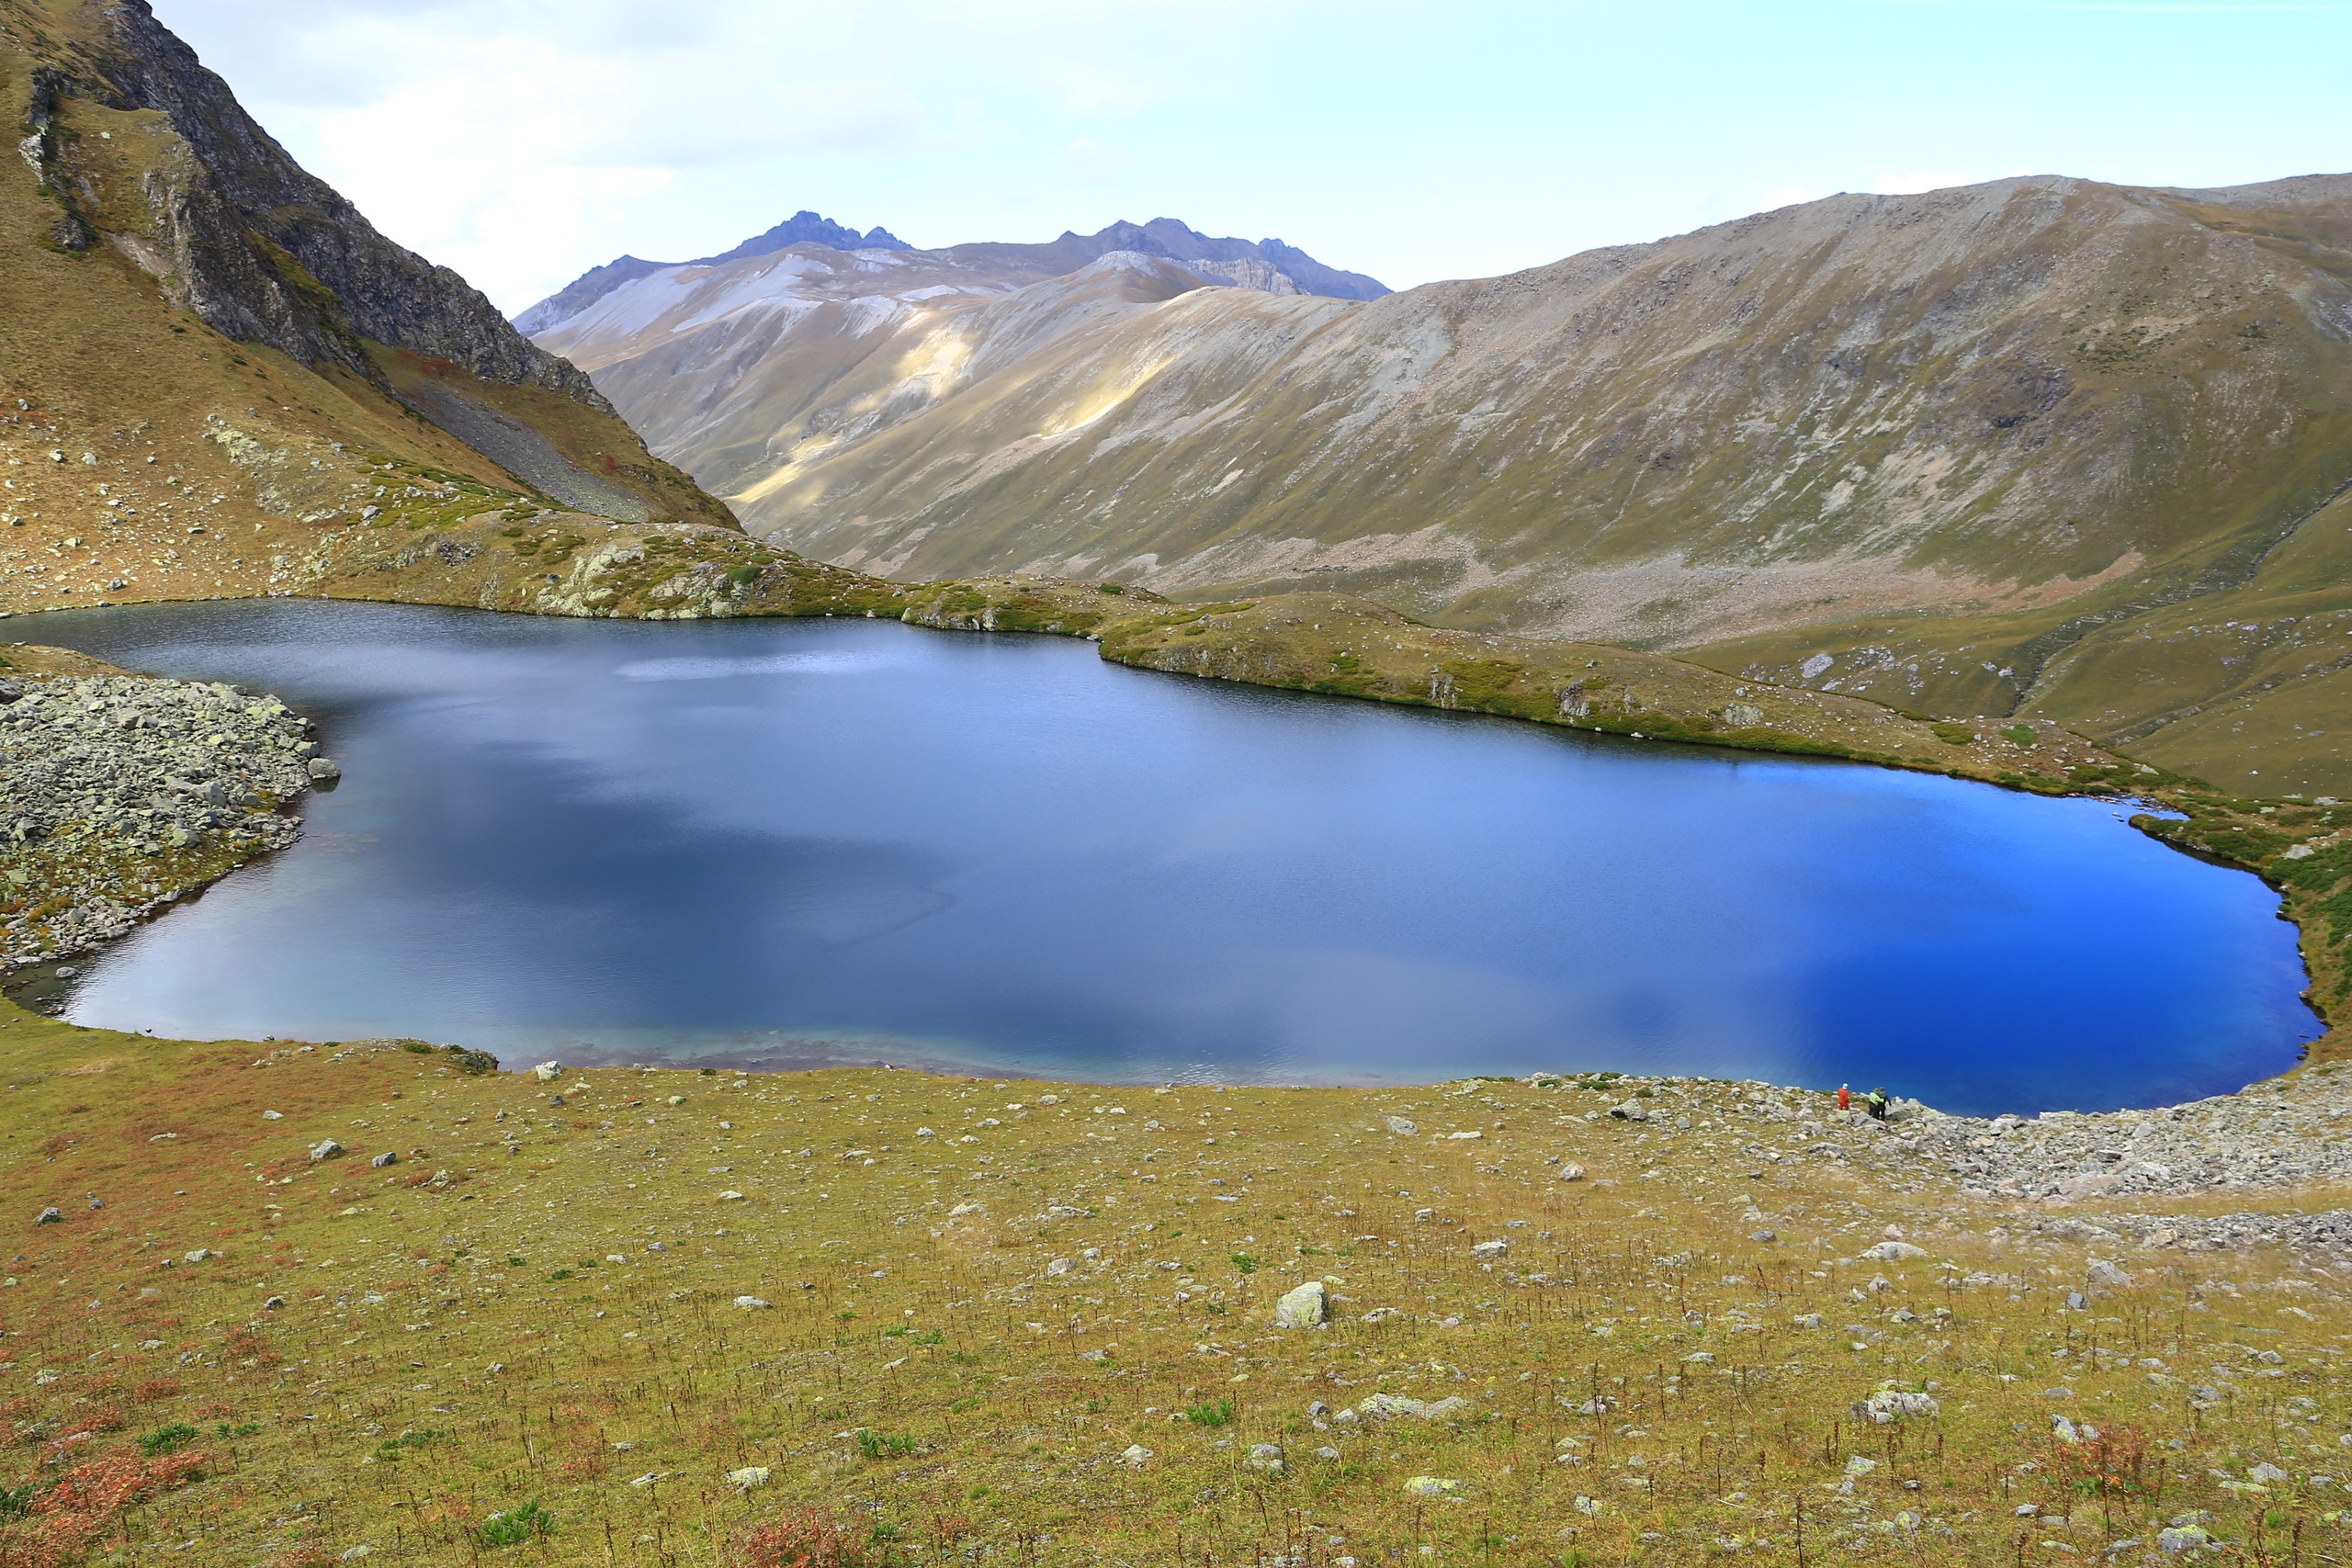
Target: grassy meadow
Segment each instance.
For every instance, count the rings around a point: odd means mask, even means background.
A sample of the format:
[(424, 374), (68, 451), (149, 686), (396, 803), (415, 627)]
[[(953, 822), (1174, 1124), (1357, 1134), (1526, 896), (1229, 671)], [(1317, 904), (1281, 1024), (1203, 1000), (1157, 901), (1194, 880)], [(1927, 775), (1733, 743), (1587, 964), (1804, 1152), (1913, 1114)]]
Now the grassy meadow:
[[(8, 1393), (0, 1563), (1257, 1563), (2009, 1562), (2075, 1557), (2305, 1563), (2342, 1560), (2352, 1447), (2344, 1280), (2288, 1252), (2138, 1247), (2071, 1209), (1971, 1201), (1894, 1134), (1863, 1135), (1802, 1091), (1690, 1080), (1490, 1081), (1377, 1090), (1093, 1087), (857, 1069), (792, 1076), (576, 1068), (549, 1082), (428, 1046), (168, 1042), (83, 1029), (7, 1010), (5, 1185), (16, 1240), (0, 1298)], [(1329, 1291), (1326, 1326), (1277, 1328), (1273, 1303), (1310, 1279)], [(2337, 1193), (2237, 1193), (2230, 1206), (2324, 1207)], [(1860, 1153), (1823, 1159), (1802, 1104)], [(1654, 1111), (1640, 1125), (1606, 1114), (1632, 1094)], [(1351, 1416), (1381, 1393), (1422, 1404)]]

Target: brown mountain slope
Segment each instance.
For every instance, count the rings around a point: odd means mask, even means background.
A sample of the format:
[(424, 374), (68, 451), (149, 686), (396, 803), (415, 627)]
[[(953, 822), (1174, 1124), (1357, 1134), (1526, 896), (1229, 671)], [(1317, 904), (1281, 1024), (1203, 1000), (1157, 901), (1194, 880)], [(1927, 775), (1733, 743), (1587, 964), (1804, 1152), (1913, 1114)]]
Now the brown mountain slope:
[[(581, 359), (660, 450), (731, 499), (756, 532), (826, 558), (912, 579), (1000, 570), (1112, 576), (1180, 595), (1340, 586), (1444, 624), (1680, 649), (1728, 670), (1858, 690), (1917, 708), (1968, 716), (2030, 708), (2199, 771), (2282, 789), (2352, 788), (2352, 766), (2311, 720), (2329, 704), (2311, 617), (2336, 615), (2343, 548), (2309, 522), (2352, 474), (2352, 175), (2219, 191), (2163, 191), (2038, 177), (1902, 197), (1841, 197), (1501, 278), (1432, 286), (1364, 303), (1202, 288), (1109, 300), (1085, 273), (991, 299), (943, 297), (886, 319), (673, 314), (598, 337)], [(2284, 650), (2249, 691), (2250, 649), (2222, 652), (2222, 622), (2253, 620)], [(2274, 749), (2267, 767), (2212, 739), (2219, 711)]]
[(18, 129), (18, 155), (0, 166), (0, 599), (5, 609), (277, 589), (317, 530), (339, 520), (394, 527), (403, 503), (426, 500), (571, 509), (605, 516), (729, 522), (729, 514), (682, 474), (650, 457), (579, 370), (521, 339), (464, 280), (385, 241), (347, 202), (297, 166), (141, 3), (0, 0), (0, 102)]

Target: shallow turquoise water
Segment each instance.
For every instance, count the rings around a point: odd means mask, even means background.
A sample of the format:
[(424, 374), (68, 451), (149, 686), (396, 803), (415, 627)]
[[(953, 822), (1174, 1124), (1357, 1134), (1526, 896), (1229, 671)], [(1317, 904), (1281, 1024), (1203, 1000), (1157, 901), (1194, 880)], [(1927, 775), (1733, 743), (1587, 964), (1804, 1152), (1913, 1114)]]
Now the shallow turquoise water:
[(410, 607), (274, 602), (47, 615), (17, 632), (153, 671), (266, 686), (316, 715), (345, 782), (305, 803), (306, 839), (185, 905), (88, 965), (70, 1017), (161, 1034), (342, 1040), (392, 1034), (486, 1046), (505, 1058), (758, 1063), (879, 1060), (1115, 1080), (1402, 1081), (1596, 1067), (1888, 1089), (1975, 1112), (2153, 1104), (2232, 1089), (2284, 1068), (2316, 1032), (2291, 932), (2259, 880), (2188, 859), (2128, 829), (2115, 807), (1842, 764), (1624, 740), (1127, 671), (1061, 638), (968, 637), (852, 621), (650, 624), (509, 617)]

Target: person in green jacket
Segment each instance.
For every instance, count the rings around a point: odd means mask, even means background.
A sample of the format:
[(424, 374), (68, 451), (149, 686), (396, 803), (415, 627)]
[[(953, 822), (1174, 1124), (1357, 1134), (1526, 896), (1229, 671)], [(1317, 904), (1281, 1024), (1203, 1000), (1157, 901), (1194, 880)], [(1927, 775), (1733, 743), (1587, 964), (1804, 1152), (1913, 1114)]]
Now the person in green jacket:
[(1869, 1114), (1872, 1119), (1883, 1122), (1887, 1120), (1889, 1100), (1884, 1088), (1874, 1088), (1866, 1098), (1866, 1107)]

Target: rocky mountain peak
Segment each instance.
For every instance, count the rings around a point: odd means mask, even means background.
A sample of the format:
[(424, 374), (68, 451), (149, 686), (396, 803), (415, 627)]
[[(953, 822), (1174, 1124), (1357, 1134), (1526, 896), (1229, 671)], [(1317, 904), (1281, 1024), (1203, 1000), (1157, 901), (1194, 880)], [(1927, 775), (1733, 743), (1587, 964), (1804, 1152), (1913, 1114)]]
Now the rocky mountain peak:
[(1122, 219), (1091, 236), (1066, 231), (1055, 243), (1056, 246), (1093, 252), (1129, 251), (1177, 260), (1203, 276), (1274, 292), (1310, 294), (1340, 299), (1374, 299), (1392, 291), (1369, 276), (1329, 267), (1306, 253), (1271, 237), (1258, 242), (1202, 234), (1179, 220), (1161, 217), (1139, 225)]

